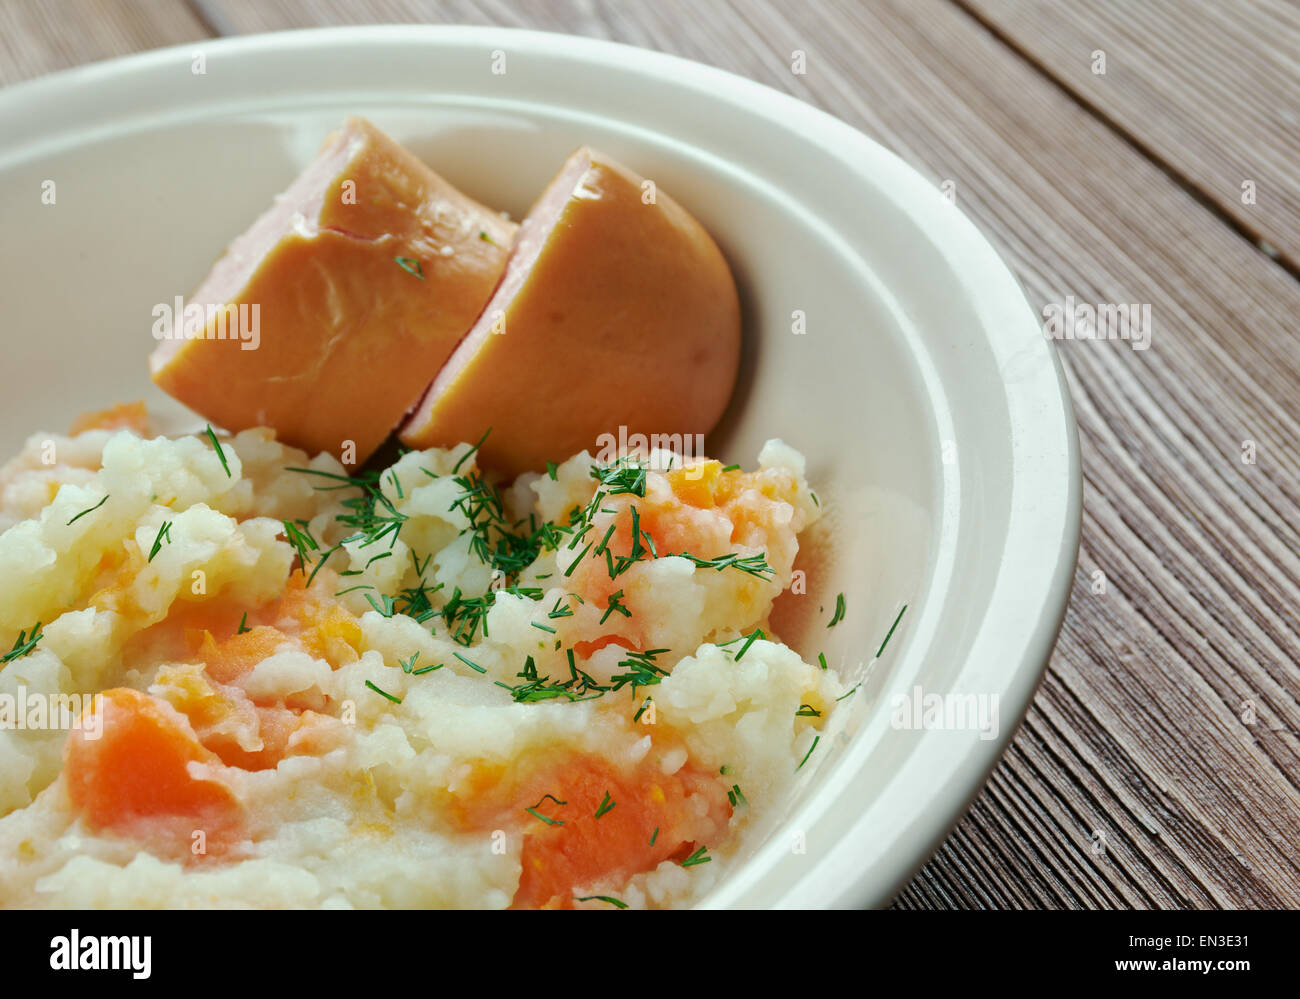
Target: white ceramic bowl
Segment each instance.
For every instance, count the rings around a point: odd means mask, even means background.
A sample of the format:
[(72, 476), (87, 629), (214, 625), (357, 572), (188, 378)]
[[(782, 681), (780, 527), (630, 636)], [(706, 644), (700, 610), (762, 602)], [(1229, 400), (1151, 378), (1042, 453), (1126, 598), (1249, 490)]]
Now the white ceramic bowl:
[[(151, 386), (146, 373), (153, 305), (189, 292), (219, 252), (282, 190), (346, 112), (367, 115), (480, 200), (522, 214), (572, 147), (587, 141), (632, 165), (695, 213), (723, 245), (742, 289), (747, 345), (740, 389), (709, 449), (721, 459), (751, 463), (764, 439), (778, 435), (803, 451), (829, 516), (809, 542), (807, 595), (783, 597), (783, 635), (809, 659), (821, 651), (863, 684), (800, 775), (800, 789), (763, 840), (703, 903), (718, 906), (820, 906), (884, 904), (942, 839), (985, 779), (1024, 713), (1058, 632), (1071, 581), (1081, 520), (1076, 430), (1055, 353), (1011, 273), (969, 221), (918, 174), (858, 131), (802, 103), (737, 76), (661, 54), (593, 40), (490, 28), (376, 27), (235, 38), (89, 66), (0, 91), (0, 298), (3, 302), (0, 453), (9, 454), (37, 428), (61, 429), (80, 411), (142, 396), (176, 418), (180, 410)], [(894, 722), (895, 697), (923, 692), (998, 698), (998, 731), (905, 729)], [(903, 603), (909, 607), (880, 661), (873, 656)], [(848, 614), (833, 630), (824, 627), (840, 591)], [(53, 206), (40, 197), (46, 180), (55, 182)], [(807, 333), (792, 333), (796, 311), (804, 313)]]

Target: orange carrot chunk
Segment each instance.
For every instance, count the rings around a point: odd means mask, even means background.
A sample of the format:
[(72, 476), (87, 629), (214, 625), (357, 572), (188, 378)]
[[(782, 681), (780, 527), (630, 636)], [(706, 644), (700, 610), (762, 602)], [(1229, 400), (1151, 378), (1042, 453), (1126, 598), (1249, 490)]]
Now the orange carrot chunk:
[(625, 777), (609, 761), (585, 755), (570, 762), (560, 773), (527, 782), (526, 791), (539, 797), (521, 804), (530, 819), (524, 834), (521, 878), (513, 903), (514, 908), (572, 908), (576, 896), (589, 894), (591, 886), (621, 883), (637, 873), (649, 871), (665, 860), (689, 855), (695, 847), (723, 837), (731, 810), (719, 781), (686, 768), (668, 777), (649, 767)]
[(104, 692), (98, 710), (102, 712), (102, 729), (95, 739), (96, 725), (83, 722), (82, 729), (71, 732), (64, 749), (64, 773), (71, 802), (90, 828), (124, 830), (140, 820), (164, 817), (187, 817), (211, 826), (230, 826), (238, 815), (239, 803), (231, 788), (219, 778), (196, 776), (189, 768), (190, 762), (221, 766), (219, 758), (200, 744), (187, 720), (164, 702), (136, 690), (117, 688)]
[(74, 420), (70, 428), (70, 433), (74, 435), (93, 429), (113, 430), (122, 429), (129, 429), (142, 436), (146, 435), (149, 425), (149, 420), (145, 402), (141, 399), (133, 402), (117, 404), (103, 410), (84, 413)]

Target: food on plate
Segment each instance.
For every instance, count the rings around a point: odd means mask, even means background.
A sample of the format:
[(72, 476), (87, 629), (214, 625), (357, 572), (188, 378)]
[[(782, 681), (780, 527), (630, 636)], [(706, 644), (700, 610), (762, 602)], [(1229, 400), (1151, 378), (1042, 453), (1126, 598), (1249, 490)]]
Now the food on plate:
[[(0, 680), (0, 903), (11, 906), (663, 907), (696, 901), (773, 817), (845, 690), (835, 672), (805, 661), (769, 632), (771, 604), (791, 580), (799, 533), (819, 515), (799, 453), (775, 440), (763, 447), (755, 471), (656, 452), (598, 461), (585, 451), (507, 484), (485, 479), (472, 444), (407, 452), (389, 467), (351, 474), (329, 453), (310, 457), (259, 427), (233, 435), (153, 436), (146, 414), (137, 426), (120, 427), (121, 411), (88, 421), (76, 436), (38, 435), (0, 474), (0, 640), (6, 650)], [(14, 706), (85, 695), (71, 732), (16, 724)], [(41, 461), (52, 440), (58, 462)]]
[(417, 410), (400, 430), (402, 441), (412, 447), (449, 446), (493, 430), (481, 450), (483, 463), (508, 475), (541, 470), (553, 457), (591, 447), (601, 433), (624, 424), (631, 433), (708, 434), (722, 414), (735, 386), (740, 354), (740, 313), (734, 280), (718, 246), (698, 222), (666, 193), (603, 154), (584, 146), (571, 155), (523, 222), (504, 277), (481, 317), (441, 370)]
[(216, 424), (232, 430), (271, 425), (280, 439), (314, 453), (325, 450), (363, 462), (401, 421), (481, 312), (503, 272), (517, 226), (452, 187), (421, 161), (365, 120), (351, 118), (326, 140), (317, 157), (249, 230), (235, 240), (169, 325), (159, 318), (159, 343), (149, 362), (158, 386)]
[[(799, 771), (829, 733), (833, 706), (850, 693), (822, 656), (812, 664), (772, 634), (773, 603), (794, 580), (800, 533), (820, 516), (800, 453), (774, 438), (750, 471), (702, 456), (696, 442), (720, 419), (735, 382), (741, 340), (736, 288), (720, 250), (696, 221), (653, 184), (586, 146), (572, 155), (519, 228), (447, 184), (367, 122), (350, 118), (275, 206), (229, 247), (191, 303), (223, 307), (160, 344), (150, 361), (155, 381), (221, 429), (165, 435), (143, 403), (125, 403), (78, 419), (69, 435), (38, 434), (0, 470), (0, 905), (45, 907), (226, 906), (612, 908), (681, 906), (698, 900), (774, 826)], [(221, 318), (256, 336), (219, 337)], [(379, 448), (398, 425), (406, 449)]]

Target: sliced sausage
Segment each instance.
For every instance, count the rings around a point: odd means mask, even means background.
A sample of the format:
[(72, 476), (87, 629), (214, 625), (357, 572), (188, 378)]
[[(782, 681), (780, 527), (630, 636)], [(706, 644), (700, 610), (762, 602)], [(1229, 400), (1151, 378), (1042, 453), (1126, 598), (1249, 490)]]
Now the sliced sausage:
[(602, 434), (677, 434), (706, 434), (720, 418), (735, 385), (740, 351), (740, 317), (736, 286), (723, 254), (697, 221), (671, 198), (607, 156), (583, 146), (570, 157), (524, 220), (504, 277), (481, 317), (448, 361), (399, 435), (405, 444), (416, 448), (477, 441), (492, 428), (478, 455), (480, 463), (510, 476), (593, 447)]
[[(458, 191), (370, 123), (353, 117), (326, 140), (318, 156), (269, 210), (233, 242), (189, 301), (204, 308), (206, 318), (186, 331), (178, 320), (150, 358), (151, 374), (160, 387), (208, 419), (232, 431), (268, 424), (282, 441), (315, 453), (326, 449), (347, 462), (352, 441), (357, 463), (364, 461), (414, 405), (484, 307), (502, 275), (517, 226)], [(245, 325), (235, 331), (241, 305)]]

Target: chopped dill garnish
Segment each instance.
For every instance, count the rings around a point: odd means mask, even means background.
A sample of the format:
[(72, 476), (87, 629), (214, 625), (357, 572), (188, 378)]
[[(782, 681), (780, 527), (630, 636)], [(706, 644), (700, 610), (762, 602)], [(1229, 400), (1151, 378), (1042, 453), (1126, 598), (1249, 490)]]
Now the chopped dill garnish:
[(880, 657), (898, 625), (908, 605), (904, 604), (894, 622), (877, 652), (877, 658)]
[(598, 695), (610, 690), (610, 688), (597, 683), (594, 678), (576, 666), (574, 650), (572, 648), (565, 650), (571, 678), (560, 685), (568, 689), (572, 689), (575, 695), (583, 695), (590, 691), (595, 691)]
[(419, 676), (442, 668), (444, 664), (438, 663), (416, 669), (412, 671), (412, 675)]
[(484, 636), (488, 635), (487, 619), (491, 596), (465, 598), (457, 585), (441, 609), (434, 611), (435, 616), (440, 616), (448, 628), (454, 641), (467, 647), (472, 643), (481, 625)]
[(837, 702), (845, 699), (854, 694), (860, 685), (859, 683), (845, 693), (836, 698)]
[(820, 506), (820, 503), (816, 493), (810, 490), (809, 493), (810, 496), (815, 505)]
[[(646, 489), (647, 475), (647, 467), (634, 459), (625, 457), (609, 464), (593, 466), (590, 474), (605, 488), (604, 495), (630, 494), (644, 498)], [(601, 497), (601, 491), (597, 490), (596, 499)]]
[(802, 703), (796, 713), (796, 717), (821, 717), (821, 712), (807, 703)]
[(558, 481), (557, 473), (558, 465), (552, 461), (547, 461), (546, 468), (548, 477), (553, 481)]
[(708, 854), (706, 846), (701, 846), (687, 858), (679, 863), (681, 867), (690, 867), (709, 862), (713, 859)]
[(453, 474), (458, 473), (461, 466), (466, 460), (477, 452), (485, 441), (491, 432), (491, 426), (484, 433), (477, 443), (464, 453), (456, 462), (452, 470)]
[(632, 545), (629, 557), (634, 560), (638, 559), (645, 553), (642, 544), (642, 538), (647, 535), (640, 529), (638, 508), (633, 504), (630, 508), (631, 522)]
[(542, 630), (551, 634), (557, 634), (557, 629), (537, 622), (530, 622), (531, 626), (537, 629)]
[(774, 574), (774, 570), (767, 564), (765, 553), (761, 553), (751, 556), (741, 556), (735, 552), (712, 559), (703, 559), (687, 552), (675, 553), (677, 557), (686, 558), (696, 566), (702, 568), (712, 568), (718, 571), (731, 567), (761, 578)]
[(601, 818), (615, 807), (617, 803), (612, 800), (607, 789), (600, 804), (595, 811), (594, 816), (597, 820)]
[(608, 606), (604, 613), (600, 619), (599, 624), (603, 625), (611, 613), (617, 612), (628, 618), (632, 617), (632, 612), (625, 606), (621, 603), (624, 593), (621, 589), (609, 595), (607, 602)]
[(403, 671), (408, 674), (412, 673), (414, 665), (420, 655), (418, 650), (410, 656), (408, 660), (403, 660), (399, 658), (398, 662)]
[(396, 612), (395, 607), (395, 599), (391, 595), (381, 594), (380, 603), (369, 593), (365, 593), (365, 597), (367, 601), (376, 612), (387, 618), (393, 617)]
[(563, 573), (563, 577), (570, 577), (583, 557), (585, 556), (588, 550), (592, 547), (592, 543), (588, 543), (579, 553), (578, 555)]
[(513, 699), (518, 703), (532, 703), (562, 697), (572, 702), (582, 699), (564, 686), (559, 684), (549, 684), (539, 679), (514, 687), (510, 687), (506, 684), (500, 684), (511, 691)]
[(383, 690), (370, 681), (366, 679), (365, 686), (384, 697), (391, 702), (399, 705), (402, 703), (402, 699)]
[(611, 523), (602, 539), (595, 549), (593, 554), (597, 555), (601, 555), (607, 550), (608, 544), (617, 527), (617, 523)]
[(820, 666), (823, 671), (828, 670), (828, 666), (826, 658), (824, 652), (819, 652), (818, 659)]
[(738, 806), (747, 806), (748, 802), (738, 785), (733, 784), (731, 789), (727, 792), (730, 804), (734, 808)]
[(574, 897), (576, 901), (582, 902), (587, 901), (596, 900), (604, 902), (614, 906), (618, 909), (628, 909), (629, 907), (627, 903), (615, 897), (599, 895), (592, 895), (594, 896)]
[[(314, 486), (317, 490), (326, 491), (354, 488), (360, 491), (359, 495), (345, 500), (341, 503), (349, 512), (337, 515), (336, 521), (353, 529), (353, 533), (323, 553), (308, 578), (309, 584), (331, 555), (345, 544), (351, 542), (360, 542), (359, 549), (371, 546), (388, 537), (390, 552), (394, 546), (401, 528), (407, 517), (396, 509), (392, 502), (379, 487), (379, 475), (373, 472), (349, 476), (313, 469), (287, 466), (286, 470), (320, 477), (339, 484)], [(298, 544), (290, 531), (286, 530), (286, 537), (298, 549), (303, 570), (306, 575), (306, 551), (318, 551), (319, 547), (306, 531), (301, 531), (303, 544)], [(359, 571), (347, 570), (340, 575), (357, 575)], [(416, 614), (427, 608), (420, 605), (413, 610)], [(308, 525), (304, 520), (295, 522), (305, 529)]]
[(617, 691), (630, 684), (634, 688), (659, 684), (668, 673), (653, 662), (655, 657), (668, 651), (667, 649), (657, 649), (644, 652), (629, 652), (628, 657), (618, 663), (619, 667), (627, 668), (630, 672), (611, 675), (611, 690)]
[(310, 559), (308, 555), (308, 551), (319, 551), (319, 545), (311, 534), (308, 526), (305, 521), (294, 522), (289, 520), (282, 520), (286, 540), (295, 550), (299, 559), (300, 571), (306, 576)]
[(820, 735), (815, 736), (804, 758), (796, 768), (796, 771), (800, 769), (805, 764), (820, 741)]
[(453, 655), (458, 659), (471, 668), (480, 673), (487, 673), (486, 669), (458, 652), (454, 652)]
[(343, 475), (322, 470), (303, 467), (285, 466), (283, 470), (312, 475), (339, 482), (339, 485), (331, 486), (313, 486), (318, 491), (332, 491), (345, 489), (351, 487), (364, 488), (370, 479), (364, 475), (353, 476)]
[(247, 627), (247, 610), (242, 615), (237, 630), (236, 635), (251, 632), (251, 628)]
[(567, 605), (561, 608), (559, 603), (564, 599), (563, 595), (557, 598), (556, 604), (548, 614), (548, 618), (553, 619), (573, 616), (574, 612), (572, 608)]
[(720, 470), (724, 473), (727, 473), (738, 470), (742, 467), (738, 464), (733, 464), (725, 466)]
[(656, 827), (653, 832), (649, 842), (649, 846), (653, 846), (655, 843), (660, 830), (659, 827)]
[(836, 607), (832, 618), (827, 626), (829, 628), (834, 626), (844, 619), (846, 608), (846, 603), (843, 593), (839, 593), (836, 598)]
[(480, 231), (479, 236), (480, 240), (487, 242), (494, 246), (498, 245), (486, 231)]
[(397, 256), (393, 259), (404, 271), (424, 281), (421, 261), (415, 258)]
[(7, 664), (31, 653), (36, 648), (38, 643), (43, 636), (42, 627), (42, 622), (37, 621), (30, 631), (30, 636), (26, 630), (20, 632), (11, 650), (0, 658), (0, 664)]
[(76, 514), (73, 518), (68, 521), (66, 526), (70, 526), (82, 517), (100, 508), (108, 500), (109, 496), (107, 493), (98, 503), (91, 507)]
[(335, 592), (334, 596), (337, 597), (344, 595), (348, 593), (360, 590), (374, 590), (373, 586), (369, 584), (360, 584)]
[(150, 563), (153, 559), (160, 551), (164, 542), (170, 543), (170, 528), (172, 525), (172, 521), (164, 521), (156, 537), (147, 560)]
[(232, 474), (222, 447), (216, 436), (210, 424), (208, 424), (206, 430), (206, 435), (212, 444), (226, 474), (228, 478), (233, 478)]
[(548, 817), (537, 811), (548, 798), (558, 806), (562, 806), (567, 805), (567, 801), (562, 800), (551, 794), (545, 794), (535, 805), (524, 809), (526, 811), (549, 825), (556, 826), (564, 825), (565, 821)]
[(647, 696), (642, 702), (638, 710), (635, 714), (633, 719), (634, 723), (639, 721), (642, 715), (652, 702), (653, 698)]
[(757, 628), (753, 632), (748, 635), (744, 643), (734, 657), (734, 661), (738, 662), (748, 650), (755, 640), (766, 638), (764, 633), (761, 629)]
[(583, 522), (580, 530), (576, 529), (577, 525), (582, 522), (583, 515), (585, 515), (583, 511), (575, 511), (572, 516), (578, 519), (571, 519), (570, 530), (572, 537), (567, 546), (567, 550), (574, 550), (583, 539), (588, 531), (592, 530), (592, 524)]

